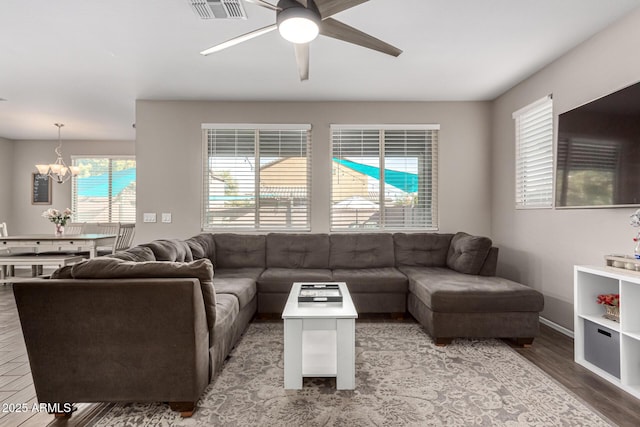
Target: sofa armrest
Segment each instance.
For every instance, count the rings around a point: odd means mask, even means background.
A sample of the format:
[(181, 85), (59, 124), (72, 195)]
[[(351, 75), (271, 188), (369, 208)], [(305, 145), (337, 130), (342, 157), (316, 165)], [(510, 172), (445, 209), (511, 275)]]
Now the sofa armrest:
[(196, 402), (209, 381), (208, 329), (199, 280), (192, 278), (164, 279), (38, 280), (14, 284), (14, 292), (37, 394), (39, 402), (63, 403), (68, 402), (164, 401), (173, 402)]

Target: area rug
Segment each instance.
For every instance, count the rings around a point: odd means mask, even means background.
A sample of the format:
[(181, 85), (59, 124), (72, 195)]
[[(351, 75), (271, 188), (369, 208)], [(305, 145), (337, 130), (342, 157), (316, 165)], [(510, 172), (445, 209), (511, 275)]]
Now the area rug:
[(192, 418), (183, 419), (164, 404), (116, 404), (96, 422), (96, 426), (380, 426), (468, 426), (475, 425), (498, 426), (609, 426), (607, 420), (584, 404), (546, 374), (499, 340), (456, 340), (449, 346), (437, 347), (419, 325), (408, 323), (356, 323), (356, 389), (352, 391), (335, 391), (335, 379), (307, 378), (301, 391), (283, 390), (283, 327), (281, 323), (252, 323), (220, 373), (204, 393)]

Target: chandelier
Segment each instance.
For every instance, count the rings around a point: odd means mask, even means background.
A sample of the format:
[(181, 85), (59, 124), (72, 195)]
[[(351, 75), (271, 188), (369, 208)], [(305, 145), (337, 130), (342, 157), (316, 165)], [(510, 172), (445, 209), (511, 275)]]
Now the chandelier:
[(58, 183), (63, 183), (69, 180), (72, 176), (76, 176), (79, 172), (79, 168), (75, 166), (68, 167), (63, 160), (62, 155), (61, 128), (65, 125), (61, 123), (53, 123), (58, 129), (58, 145), (55, 151), (57, 158), (55, 162), (51, 164), (39, 164), (35, 165), (39, 173), (43, 175), (47, 175)]

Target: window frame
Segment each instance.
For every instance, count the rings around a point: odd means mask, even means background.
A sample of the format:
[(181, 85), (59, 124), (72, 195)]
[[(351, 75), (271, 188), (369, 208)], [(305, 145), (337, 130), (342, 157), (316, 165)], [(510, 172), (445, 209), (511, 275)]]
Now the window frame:
[[(311, 232), (312, 202), (312, 124), (241, 123), (201, 123), (202, 135), (202, 167), (201, 176), (202, 180), (200, 188), (200, 228), (202, 232), (244, 232), (248, 233), (275, 232)], [(265, 225), (261, 226), (259, 222), (260, 217), (259, 213), (255, 216), (253, 227), (231, 226), (217, 226), (208, 224), (205, 209), (205, 193), (207, 189), (209, 151), (208, 130), (250, 131), (254, 131), (254, 161), (259, 165), (260, 154), (259, 147), (260, 140), (259, 131), (307, 131), (306, 154), (307, 179), (306, 188), (306, 198), (307, 202), (306, 223), (304, 227), (282, 227)], [(255, 170), (254, 176), (255, 182), (255, 210), (260, 211), (260, 165)]]
[[(439, 231), (439, 188), (438, 184), (439, 170), (439, 132), (441, 128), (440, 124), (331, 124), (329, 131), (329, 154), (330, 158), (329, 181), (329, 228), (330, 232), (351, 233), (383, 232), (387, 231), (396, 232), (416, 232)], [(432, 219), (431, 224), (423, 227), (391, 227), (386, 225), (384, 211), (384, 199), (385, 177), (384, 173), (385, 163), (385, 131), (417, 131), (436, 131), (435, 143), (431, 145), (432, 164), (431, 169), (431, 187), (430, 198), (433, 206), (431, 210)], [(334, 228), (332, 202), (333, 204), (334, 187), (333, 183), (334, 133), (337, 130), (379, 131), (378, 141), (379, 145), (379, 150), (380, 186), (378, 198), (382, 221), (382, 225), (376, 228)]]
[[(537, 209), (552, 209), (555, 205), (555, 183), (554, 120), (553, 99), (552, 95), (547, 95), (514, 112), (512, 116), (514, 123), (515, 150), (514, 155), (514, 204), (516, 210)], [(526, 167), (522, 164), (527, 160), (522, 157), (522, 146), (532, 142), (522, 140), (521, 134), (522, 128), (521, 123), (536, 115), (541, 113), (549, 114), (543, 118), (548, 122), (548, 126), (540, 126), (541, 130), (545, 132), (544, 141), (535, 146), (534, 150), (545, 150), (549, 153), (547, 163), (543, 168), (549, 169), (547, 173), (543, 178), (549, 180), (544, 190), (527, 191), (526, 184)], [(535, 201), (536, 196), (547, 194), (546, 198), (539, 201)], [(534, 200), (527, 203), (527, 198)], [(531, 146), (526, 148), (531, 150)]]

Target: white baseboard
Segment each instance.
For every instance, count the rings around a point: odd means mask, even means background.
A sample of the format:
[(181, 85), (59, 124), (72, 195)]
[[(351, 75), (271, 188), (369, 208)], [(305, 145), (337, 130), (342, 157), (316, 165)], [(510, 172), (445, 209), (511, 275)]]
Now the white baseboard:
[(563, 334), (568, 336), (572, 338), (574, 338), (574, 332), (562, 326), (543, 317), (539, 317), (540, 323), (541, 323), (554, 329)]

